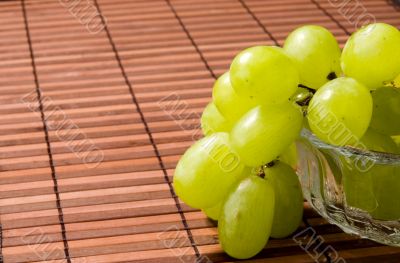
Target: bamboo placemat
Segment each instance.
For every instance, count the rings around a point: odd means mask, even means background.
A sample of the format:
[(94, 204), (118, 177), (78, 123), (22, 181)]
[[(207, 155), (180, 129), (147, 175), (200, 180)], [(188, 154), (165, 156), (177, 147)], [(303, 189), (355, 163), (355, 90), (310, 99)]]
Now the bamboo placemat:
[[(198, 128), (201, 111), (209, 100), (214, 79), (228, 69), (230, 61), (238, 51), (255, 44), (281, 45), (287, 33), (302, 24), (318, 24), (329, 28), (337, 37), (341, 45), (360, 23), (372, 17), (400, 28), (400, 14), (394, 3), (381, 0), (356, 1), (320, 0), (98, 0), (93, 1), (69, 0), (0, 1), (0, 188), (1, 256), (4, 262), (77, 262), (233, 262), (222, 251), (218, 243), (215, 225), (200, 212), (188, 207), (177, 199), (171, 186), (173, 170), (181, 154), (201, 134)], [(280, 240), (271, 240), (253, 262), (400, 262), (400, 250), (348, 235), (321, 219), (306, 203), (304, 222), (295, 236)]]

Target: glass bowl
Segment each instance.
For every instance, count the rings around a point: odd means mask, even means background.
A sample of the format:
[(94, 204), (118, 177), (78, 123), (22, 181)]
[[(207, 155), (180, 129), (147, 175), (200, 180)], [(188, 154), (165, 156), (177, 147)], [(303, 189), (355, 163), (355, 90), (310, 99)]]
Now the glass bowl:
[(400, 155), (367, 151), (349, 147), (337, 147), (324, 143), (314, 136), (309, 130), (304, 128), (297, 143), (298, 159), (297, 172), (299, 176), (305, 198), (316, 211), (329, 222), (337, 225), (347, 233), (354, 234), (388, 245), (400, 247)]

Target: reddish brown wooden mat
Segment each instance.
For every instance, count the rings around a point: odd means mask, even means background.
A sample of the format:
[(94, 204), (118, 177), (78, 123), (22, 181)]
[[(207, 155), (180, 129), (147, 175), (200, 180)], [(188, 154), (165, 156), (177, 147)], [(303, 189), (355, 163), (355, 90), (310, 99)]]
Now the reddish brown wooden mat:
[[(181, 154), (201, 134), (198, 128), (200, 112), (209, 100), (214, 79), (228, 69), (229, 62), (238, 51), (252, 45), (281, 45), (288, 32), (303, 24), (319, 24), (327, 27), (335, 34), (342, 45), (350, 33), (369, 17), (400, 27), (400, 13), (394, 2), (379, 0), (351, 1), (323, 0), (141, 0), (17, 0), (0, 2), (0, 197), (1, 255), (3, 262), (72, 262), (76, 263), (147, 262), (234, 262), (219, 247), (215, 225), (200, 212), (188, 207), (177, 199), (171, 185), (173, 170)], [(252, 262), (400, 262), (400, 250), (348, 235), (321, 219), (306, 203), (304, 222), (295, 237), (270, 241), (267, 246)], [(304, 244), (311, 237), (315, 242), (307, 249)]]

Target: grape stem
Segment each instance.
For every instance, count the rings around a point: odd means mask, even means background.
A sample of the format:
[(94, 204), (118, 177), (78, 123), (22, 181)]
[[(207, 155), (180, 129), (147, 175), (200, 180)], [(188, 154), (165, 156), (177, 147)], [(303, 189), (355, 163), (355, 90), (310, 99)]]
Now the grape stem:
[(306, 89), (314, 94), (314, 93), (317, 91), (309, 87), (302, 84), (299, 84), (298, 87)]
[(303, 94), (305, 96), (299, 96), (295, 102), (300, 106), (303, 107), (308, 106), (309, 103), (316, 91), (308, 87), (301, 84), (297, 86), (303, 88), (304, 88), (308, 90), (309, 91), (308, 95), (307, 93)]
[(335, 72), (330, 72), (327, 77), (328, 80), (332, 80), (337, 78), (337, 76)]
[(264, 179), (265, 177), (265, 170), (263, 169), (268, 168), (270, 168), (274, 166), (278, 161), (279, 160), (274, 160), (258, 168), (258, 172), (257, 175)]
[(274, 160), (270, 162), (265, 165), (266, 168), (270, 168), (274, 166), (276, 164), (277, 160)]

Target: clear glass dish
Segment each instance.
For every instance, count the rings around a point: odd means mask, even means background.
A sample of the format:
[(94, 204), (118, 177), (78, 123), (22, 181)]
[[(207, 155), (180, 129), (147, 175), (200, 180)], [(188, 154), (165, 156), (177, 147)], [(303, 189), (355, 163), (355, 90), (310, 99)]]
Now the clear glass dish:
[(298, 159), (298, 173), (302, 186), (304, 196), (315, 210), (331, 223), (335, 224), (348, 233), (355, 234), (384, 244), (400, 247), (400, 155), (367, 151), (349, 147), (336, 147), (322, 142), (309, 131), (304, 129), (297, 143)]

